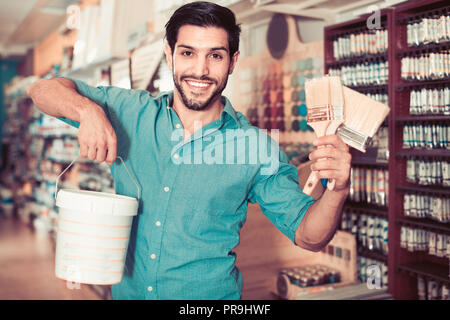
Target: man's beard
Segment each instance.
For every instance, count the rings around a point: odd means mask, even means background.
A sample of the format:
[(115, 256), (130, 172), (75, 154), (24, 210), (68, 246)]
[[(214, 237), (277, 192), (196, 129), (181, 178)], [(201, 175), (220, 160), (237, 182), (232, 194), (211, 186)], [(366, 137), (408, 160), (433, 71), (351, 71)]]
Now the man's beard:
[(217, 85), (217, 81), (214, 80), (205, 76), (199, 78), (192, 76), (180, 76), (180, 83), (174, 73), (173, 75), (174, 84), (181, 96), (183, 102), (186, 107), (191, 110), (198, 111), (206, 109), (211, 103), (215, 98), (220, 97), (227, 84), (228, 76), (226, 77), (224, 82), (219, 86), (217, 88), (206, 101), (202, 103), (194, 101), (194, 99), (189, 100), (185, 92), (182, 87), (181, 83), (185, 79), (190, 79), (202, 81), (209, 81)]

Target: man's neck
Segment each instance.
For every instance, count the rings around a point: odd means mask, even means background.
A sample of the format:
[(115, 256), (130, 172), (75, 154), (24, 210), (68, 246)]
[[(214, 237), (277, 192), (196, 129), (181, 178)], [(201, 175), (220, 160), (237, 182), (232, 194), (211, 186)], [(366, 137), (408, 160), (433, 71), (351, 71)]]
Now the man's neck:
[(188, 109), (184, 104), (181, 98), (178, 93), (174, 91), (172, 107), (177, 114), (181, 121), (184, 129), (184, 139), (185, 141), (197, 130), (205, 126), (210, 123), (219, 119), (224, 106), (221, 101), (221, 97), (220, 96), (211, 102), (212, 103), (203, 110), (198, 110), (200, 111)]

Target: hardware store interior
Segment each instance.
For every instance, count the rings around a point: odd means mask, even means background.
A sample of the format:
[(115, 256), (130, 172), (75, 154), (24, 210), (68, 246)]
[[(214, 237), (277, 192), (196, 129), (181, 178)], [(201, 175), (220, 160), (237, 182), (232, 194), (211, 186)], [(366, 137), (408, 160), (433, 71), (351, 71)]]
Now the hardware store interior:
[[(230, 239), (225, 235), (204, 227), (214, 228), (214, 218), (226, 227), (235, 228), (227, 211), (243, 188), (238, 184), (249, 171), (240, 164), (234, 166), (215, 164), (204, 172), (149, 161), (143, 165), (160, 169), (154, 176), (142, 177), (149, 170), (132, 165), (131, 158), (117, 158), (112, 166), (80, 155), (79, 128), (41, 111), (33, 94), (52, 97), (52, 90), (30, 89), (47, 79), (71, 78), (79, 92), (98, 92), (81, 86), (104, 87), (114, 86), (127, 93), (121, 108), (143, 92), (153, 98), (175, 89), (172, 62), (166, 57), (165, 26), (177, 8), (192, 2), (184, 0), (0, 0), (0, 300), (51, 299), (101, 300), (121, 298), (166, 299), (168, 291), (173, 299), (195, 299), (195, 290), (185, 291), (197, 270), (204, 270), (234, 261), (242, 280), (241, 298), (247, 300), (401, 300), (449, 300), (450, 277), (450, 87), (450, 4), (442, 0), (272, 0), (223, 0), (213, 2), (232, 10), (240, 27), (239, 57), (222, 93), (237, 112), (276, 141), (292, 168), (297, 168), (300, 199), (304, 199), (312, 164), (321, 162), (309, 159), (318, 126), (313, 120), (314, 99), (305, 87), (334, 78), (343, 92), (344, 110), (349, 110), (355, 98), (355, 112), (346, 112), (334, 133), (350, 146), (351, 166), (348, 172), (349, 188), (331, 238), (317, 251), (297, 245), (278, 219), (264, 211), (257, 197), (245, 200), (244, 220), (239, 220), (238, 240), (225, 258), (201, 257)], [(355, 142), (343, 130), (360, 111), (361, 117), (353, 125), (369, 137), (366, 144)], [(318, 202), (333, 192), (330, 181), (320, 180), (308, 194)], [(164, 114), (174, 115), (171, 121), (177, 121), (176, 113), (167, 106), (167, 111), (140, 120), (158, 123), (165, 121)], [(178, 237), (194, 237), (178, 248), (173, 234), (181, 222), (184, 230)], [(136, 255), (134, 276), (122, 275), (131, 255)], [(158, 132), (158, 139), (148, 138), (148, 143), (162, 154), (163, 133)], [(156, 177), (172, 181), (158, 188), (148, 186)], [(175, 184), (192, 173), (182, 188), (197, 189), (183, 193)], [(228, 281), (222, 286), (198, 291), (222, 294)], [(215, 202), (209, 210), (200, 211), (202, 199)], [(329, 98), (325, 105), (336, 113), (327, 117), (340, 118)], [(117, 155), (129, 147), (119, 138)], [(215, 236), (207, 249), (194, 247)], [(206, 92), (205, 82), (199, 82), (195, 92)], [(206, 271), (205, 278), (223, 275)], [(220, 186), (226, 180), (235, 180), (233, 185)], [(77, 212), (87, 220), (74, 221)], [(268, 189), (274, 198), (281, 191)], [(84, 209), (101, 211), (85, 215)], [(226, 192), (208, 198), (213, 191)], [(358, 128), (366, 113), (366, 123)], [(363, 130), (373, 125), (371, 134)], [(217, 299), (205, 294), (201, 299)], [(151, 235), (146, 238), (144, 224)], [(127, 113), (133, 117), (132, 104)], [(138, 234), (132, 246), (133, 232)], [(170, 289), (174, 281), (182, 283)]]

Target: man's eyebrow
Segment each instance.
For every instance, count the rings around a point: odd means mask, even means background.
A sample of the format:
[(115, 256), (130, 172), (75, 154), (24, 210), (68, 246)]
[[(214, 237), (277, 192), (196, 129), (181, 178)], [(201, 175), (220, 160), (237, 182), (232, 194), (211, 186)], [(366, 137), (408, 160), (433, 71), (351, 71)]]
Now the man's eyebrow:
[[(214, 51), (221, 50), (228, 52), (228, 49), (226, 47), (220, 46), (221, 47), (216, 47), (210, 48), (210, 51)], [(179, 47), (180, 47), (192, 50), (194, 50), (196, 49), (192, 47), (187, 45), (181, 44), (176, 46)]]

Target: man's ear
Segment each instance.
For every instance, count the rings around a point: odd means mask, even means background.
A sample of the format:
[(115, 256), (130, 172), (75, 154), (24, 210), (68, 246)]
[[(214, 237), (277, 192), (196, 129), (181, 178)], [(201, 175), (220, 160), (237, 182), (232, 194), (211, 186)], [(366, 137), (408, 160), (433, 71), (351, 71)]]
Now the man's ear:
[(231, 59), (231, 61), (229, 69), (229, 73), (230, 75), (232, 74), (237, 63), (238, 58), (240, 54), (240, 51), (236, 51)]
[(166, 61), (170, 70), (173, 71), (173, 64), (172, 51), (168, 43), (166, 41), (165, 47), (164, 45), (164, 50)]

